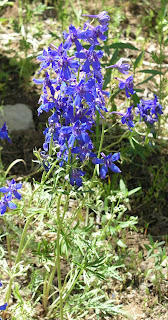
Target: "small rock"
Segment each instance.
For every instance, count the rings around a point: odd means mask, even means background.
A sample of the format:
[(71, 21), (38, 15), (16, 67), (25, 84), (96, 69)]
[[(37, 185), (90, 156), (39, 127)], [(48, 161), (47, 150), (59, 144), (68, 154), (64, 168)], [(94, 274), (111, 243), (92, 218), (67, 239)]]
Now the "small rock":
[(145, 283), (142, 283), (139, 287), (140, 290), (145, 292), (146, 291), (146, 287)]
[(34, 129), (33, 117), (31, 109), (26, 105), (25, 104), (17, 103), (19, 104), (11, 105), (5, 105), (3, 108), (3, 113), (0, 113), (0, 126), (1, 128), (6, 120), (9, 132), (22, 130), (33, 129)]

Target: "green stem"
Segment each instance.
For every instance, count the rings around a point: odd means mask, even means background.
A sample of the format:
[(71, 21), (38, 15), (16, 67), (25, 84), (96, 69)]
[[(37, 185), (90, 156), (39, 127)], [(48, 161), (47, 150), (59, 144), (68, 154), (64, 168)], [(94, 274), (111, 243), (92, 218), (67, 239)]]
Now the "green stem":
[[(70, 190), (70, 185), (68, 182), (67, 190), (67, 194), (65, 203), (64, 207), (64, 211), (62, 217), (60, 217), (60, 206), (62, 194), (61, 193), (58, 197), (57, 208), (57, 223), (58, 227), (57, 232), (57, 255), (55, 259), (55, 263), (48, 281), (48, 285), (45, 281), (43, 292), (45, 293), (43, 296), (43, 304), (46, 311), (47, 307), (47, 306), (49, 294), (52, 284), (53, 280), (56, 270), (57, 270), (58, 284), (59, 289), (60, 307), (60, 319), (62, 320), (63, 318), (63, 306), (62, 291), (63, 293), (61, 281), (60, 260), (60, 234), (62, 229), (62, 225), (65, 215), (67, 211), (69, 198)], [(69, 172), (69, 166), (71, 154), (71, 150), (69, 150), (68, 159), (68, 161), (66, 173), (67, 175)], [(43, 179), (43, 183), (47, 180), (47, 176)], [(49, 173), (49, 175), (55, 165), (50, 169)]]
[(10, 239), (9, 234), (8, 227), (6, 219), (6, 217), (4, 217), (4, 220), (6, 228), (7, 235), (6, 236), (7, 245), (9, 260), (9, 265), (11, 269), (12, 266), (12, 261), (11, 252)]
[(58, 286), (59, 290), (60, 304), (60, 320), (63, 320), (63, 307), (62, 290), (61, 277), (60, 260), (60, 235), (62, 224), (62, 219), (60, 217), (60, 203), (62, 194), (60, 194), (58, 198), (57, 209), (57, 221), (58, 225), (57, 234), (57, 262), (56, 260), (57, 270)]
[(48, 285), (46, 280), (46, 283), (44, 283), (44, 287), (45, 287), (43, 290), (43, 302), (44, 310), (47, 311), (47, 306), (48, 302), (49, 294), (52, 284), (55, 274), (57, 267), (57, 258), (55, 258), (54, 265), (54, 266), (50, 275), (48, 282)]
[[(123, 135), (119, 138), (121, 139), (119, 139), (115, 142), (109, 145), (108, 144), (108, 149), (117, 144), (121, 142), (124, 137), (129, 133), (129, 130), (128, 130), (126, 131), (125, 131)], [(107, 150), (107, 148), (103, 148), (103, 150)]]
[[(105, 121), (103, 121), (102, 128), (101, 138), (98, 152), (98, 156), (97, 156), (99, 159), (100, 155), (102, 148), (104, 137), (104, 131), (105, 125)], [(92, 179), (92, 183), (94, 181), (96, 173), (96, 166), (95, 166)]]
[(46, 314), (47, 310), (47, 304), (48, 300), (47, 291), (47, 286), (48, 272), (47, 273), (45, 277), (43, 288), (43, 302), (42, 300), (43, 307), (45, 311)]
[(27, 220), (23, 230), (20, 243), (19, 248), (15, 262), (15, 266), (16, 265), (20, 262), (20, 258), (22, 253), (22, 250), (26, 235), (28, 227), (32, 219), (32, 216), (30, 216)]
[[(65, 295), (64, 293), (63, 300), (64, 302), (67, 299), (74, 288), (76, 284), (83, 272), (83, 270), (82, 268), (76, 277), (75, 275), (75, 277), (72, 284), (69, 289), (67, 293)], [(53, 303), (50, 307), (50, 312), (49, 310), (48, 316), (50, 316), (52, 312), (53, 309), (57, 309), (56, 308), (59, 304), (59, 300), (61, 299), (57, 298), (57, 300), (53, 302)]]

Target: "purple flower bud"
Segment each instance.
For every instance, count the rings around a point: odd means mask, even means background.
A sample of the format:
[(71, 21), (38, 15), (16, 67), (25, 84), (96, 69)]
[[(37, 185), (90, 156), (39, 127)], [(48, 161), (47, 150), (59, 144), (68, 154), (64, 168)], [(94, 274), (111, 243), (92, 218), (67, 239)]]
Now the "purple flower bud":
[(111, 68), (117, 68), (120, 73), (124, 74), (128, 74), (127, 70), (128, 71), (130, 69), (130, 65), (128, 63), (124, 63), (122, 62), (126, 59), (120, 58), (122, 59), (119, 59), (117, 63), (113, 65), (106, 67), (106, 69)]
[(100, 12), (98, 15), (94, 15), (84, 14), (82, 16), (90, 17), (91, 18), (98, 19), (98, 20), (101, 25), (105, 25), (109, 23), (110, 19), (110, 18), (107, 12), (105, 11)]

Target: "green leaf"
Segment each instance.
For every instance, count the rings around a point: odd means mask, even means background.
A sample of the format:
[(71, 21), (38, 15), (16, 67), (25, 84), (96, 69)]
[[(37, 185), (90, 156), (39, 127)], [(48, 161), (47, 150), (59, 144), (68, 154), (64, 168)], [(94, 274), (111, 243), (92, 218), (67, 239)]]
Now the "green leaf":
[(140, 73), (147, 73), (155, 75), (159, 75), (157, 74), (162, 75), (164, 74), (162, 72), (158, 70), (149, 69), (146, 69), (138, 71)]
[(136, 59), (134, 63), (134, 69), (136, 69), (136, 68), (141, 66), (143, 61), (144, 55), (144, 51), (142, 51), (138, 57)]
[(121, 178), (120, 180), (120, 189), (125, 195), (127, 192), (128, 191), (124, 182)]
[(153, 246), (154, 244), (154, 242), (152, 237), (149, 233), (148, 237), (151, 245)]
[[(155, 75), (151, 75), (153, 76), (150, 76), (145, 80), (137, 84), (137, 86), (148, 82), (149, 81), (153, 78), (154, 78)], [(136, 88), (135, 89), (136, 91)], [(133, 94), (133, 96), (134, 96), (134, 95)]]
[(139, 141), (137, 141), (133, 136), (132, 139), (137, 145), (140, 145)]
[(129, 196), (137, 192), (142, 188), (140, 187), (138, 187), (134, 189), (129, 191), (128, 193), (128, 197)]
[(118, 47), (114, 52), (112, 58), (110, 60), (109, 65), (112, 65), (116, 63), (118, 59)]
[(127, 248), (127, 245), (123, 243), (121, 239), (120, 238), (117, 242), (118, 246), (122, 248)]
[(132, 148), (135, 149), (135, 147), (131, 136), (129, 139), (129, 140)]
[(111, 79), (111, 71), (112, 70), (108, 69), (107, 68), (106, 73), (104, 77), (103, 89), (106, 89), (108, 84), (110, 83)]
[(145, 247), (148, 252), (151, 248), (149, 245), (145, 244), (144, 243), (144, 247)]
[(134, 95), (133, 93), (132, 99), (133, 97), (134, 105), (138, 105), (136, 104), (139, 103), (140, 99), (136, 93)]
[(135, 50), (139, 51), (139, 49), (129, 43), (124, 43), (120, 42), (118, 43), (114, 43), (110, 45), (109, 44), (109, 48), (122, 49), (128, 49)]

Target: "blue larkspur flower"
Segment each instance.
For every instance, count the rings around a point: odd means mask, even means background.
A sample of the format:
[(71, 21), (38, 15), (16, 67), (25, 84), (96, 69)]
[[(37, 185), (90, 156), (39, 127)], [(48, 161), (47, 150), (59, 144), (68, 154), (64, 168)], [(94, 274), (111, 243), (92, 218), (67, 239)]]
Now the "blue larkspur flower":
[(125, 113), (113, 111), (113, 112), (110, 113), (114, 114), (118, 114), (122, 116), (121, 121), (122, 124), (126, 124), (127, 125), (129, 130), (132, 131), (131, 128), (133, 128), (135, 126), (133, 122), (133, 118), (134, 118), (132, 111), (132, 110), (134, 106), (133, 105), (129, 107), (128, 107), (126, 112)]
[(70, 183), (73, 187), (75, 184), (79, 187), (82, 186), (82, 179), (81, 177), (85, 175), (85, 172), (81, 171), (83, 170), (77, 169), (72, 169), (70, 172)]
[(100, 170), (100, 175), (102, 179), (105, 179), (106, 177), (107, 172), (109, 167), (113, 172), (118, 173), (119, 173), (122, 171), (112, 162), (117, 161), (118, 161), (120, 157), (120, 153), (115, 153), (112, 155), (111, 153), (107, 156), (106, 157), (104, 153), (101, 153), (101, 155), (103, 158), (104, 159), (95, 158), (91, 161), (95, 164), (102, 164), (102, 166)]
[(83, 51), (78, 52), (75, 54), (77, 58), (85, 60), (84, 65), (83, 63), (82, 69), (84, 72), (89, 73), (91, 71), (90, 67), (92, 66), (93, 70), (98, 71), (101, 69), (101, 65), (99, 59), (101, 59), (103, 56), (103, 51), (101, 50), (94, 51), (94, 46), (92, 45), (88, 50), (84, 49)]
[(12, 210), (17, 208), (16, 204), (15, 204), (11, 201), (13, 198), (11, 193), (10, 193), (6, 195), (0, 200), (0, 212), (2, 216), (6, 211), (8, 206), (11, 210), (12, 208)]
[(122, 116), (121, 120), (122, 124), (126, 124), (128, 127), (130, 131), (132, 131), (131, 128), (133, 128), (135, 126), (133, 122), (133, 114), (132, 112), (133, 106), (129, 106), (131, 107), (128, 107), (126, 113), (122, 115)]
[(85, 41), (89, 42), (92, 45), (100, 45), (98, 38), (103, 41), (105, 41), (107, 40), (107, 36), (104, 33), (108, 30), (108, 26), (106, 25), (101, 25), (95, 26), (95, 27), (90, 24), (88, 23), (90, 22), (86, 22), (85, 24), (85, 28), (90, 30), (89, 31), (88, 33), (85, 33), (85, 31), (83, 31), (83, 36), (85, 37)]
[(5, 193), (11, 194), (12, 195), (19, 200), (21, 199), (21, 195), (17, 190), (22, 188), (22, 183), (16, 183), (14, 179), (10, 180), (12, 181), (6, 181), (8, 186), (9, 187), (0, 187), (0, 192)]
[(61, 132), (66, 135), (67, 135), (68, 139), (68, 144), (69, 148), (71, 148), (73, 147), (76, 140), (82, 141), (83, 143), (87, 143), (91, 142), (91, 140), (86, 130), (90, 130), (92, 124), (88, 123), (82, 123), (81, 125), (80, 121), (76, 121), (76, 123), (72, 126), (66, 126), (62, 127)]
[(90, 102), (92, 102), (94, 100), (93, 89), (92, 89), (95, 85), (95, 80), (92, 78), (85, 82), (85, 79), (81, 79), (80, 82), (75, 85), (67, 87), (65, 93), (70, 95), (74, 95), (74, 105), (79, 107), (81, 105), (82, 99), (85, 99), (87, 103)]
[(128, 77), (126, 80), (124, 80), (118, 78), (114, 78), (117, 79), (119, 81), (119, 85), (118, 85), (120, 89), (125, 89), (126, 94), (127, 98), (130, 98), (130, 95), (133, 95), (135, 93), (134, 88), (133, 80), (133, 76)]
[(77, 52), (81, 51), (83, 47), (82, 46), (78, 39), (80, 39), (81, 30), (79, 28), (77, 29), (72, 25), (70, 25), (69, 28), (69, 33), (68, 33), (65, 31), (63, 31), (63, 35), (65, 40), (66, 40), (63, 46), (65, 48), (63, 49), (69, 50), (72, 44), (74, 43), (76, 46)]
[(39, 72), (39, 73), (44, 69), (48, 68), (50, 65), (51, 63), (51, 67), (54, 68), (56, 65), (56, 59), (58, 56), (58, 52), (54, 50), (49, 47), (48, 48), (47, 52), (44, 48), (43, 52), (44, 53), (36, 58), (40, 61), (41, 61), (41, 68)]
[(96, 156), (96, 155), (93, 151), (92, 153), (93, 145), (91, 141), (88, 143), (86, 143), (82, 145), (82, 144), (78, 146), (73, 147), (72, 150), (72, 154), (77, 154), (79, 159), (82, 161), (80, 162), (86, 161), (84, 160), (89, 160), (89, 158), (95, 158)]
[(7, 122), (5, 122), (2, 127), (1, 129), (0, 127), (0, 139), (5, 140), (6, 138), (8, 142), (12, 142), (11, 141), (8, 135), (8, 129), (6, 123)]

